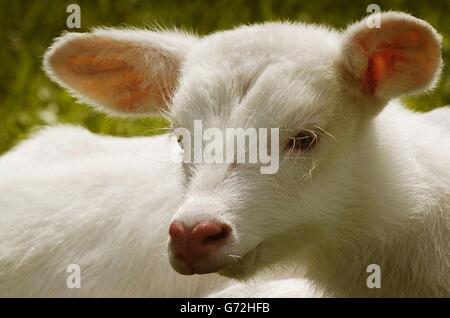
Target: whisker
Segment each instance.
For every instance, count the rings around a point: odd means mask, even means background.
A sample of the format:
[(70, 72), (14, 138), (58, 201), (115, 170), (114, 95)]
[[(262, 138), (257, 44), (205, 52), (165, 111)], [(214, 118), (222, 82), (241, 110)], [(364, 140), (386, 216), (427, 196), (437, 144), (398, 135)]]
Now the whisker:
[(319, 165), (319, 161), (321, 160), (313, 160), (312, 162), (312, 166), (310, 170), (305, 174), (301, 177), (305, 180), (303, 181), (310, 181), (312, 178), (312, 173)]
[(314, 126), (314, 128), (316, 128), (323, 132), (324, 133), (337, 142), (338, 140), (333, 136), (335, 135), (333, 135), (324, 129), (318, 126)]

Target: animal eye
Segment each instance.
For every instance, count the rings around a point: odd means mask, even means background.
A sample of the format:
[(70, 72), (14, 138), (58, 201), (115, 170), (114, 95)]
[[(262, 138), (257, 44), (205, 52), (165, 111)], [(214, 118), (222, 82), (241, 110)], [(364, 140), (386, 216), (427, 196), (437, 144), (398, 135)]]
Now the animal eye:
[(177, 141), (179, 145), (182, 149), (184, 149), (183, 146), (183, 141), (182, 143), (183, 139), (183, 135), (179, 135), (177, 138)]
[(318, 139), (319, 137), (317, 133), (311, 130), (301, 130), (295, 137), (291, 137), (289, 140), (288, 146), (292, 152), (294, 150), (299, 150), (303, 151), (312, 149), (318, 143)]

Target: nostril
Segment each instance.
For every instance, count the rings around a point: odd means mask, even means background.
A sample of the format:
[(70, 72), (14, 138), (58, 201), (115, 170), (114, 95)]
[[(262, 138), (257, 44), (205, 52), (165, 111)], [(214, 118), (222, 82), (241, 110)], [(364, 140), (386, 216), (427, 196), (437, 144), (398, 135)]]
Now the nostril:
[(229, 225), (209, 221), (205, 221), (198, 224), (194, 227), (191, 233), (191, 239), (198, 242), (202, 245), (209, 245), (213, 243), (219, 243), (226, 240), (231, 234), (231, 229)]
[(203, 241), (204, 244), (215, 243), (219, 241), (227, 239), (230, 236), (231, 232), (231, 228), (228, 226), (224, 224), (222, 224), (219, 232), (218, 233), (204, 238)]
[(176, 240), (185, 239), (187, 235), (187, 231), (186, 228), (183, 223), (176, 221), (175, 221), (171, 223), (169, 227), (169, 234), (172, 239)]

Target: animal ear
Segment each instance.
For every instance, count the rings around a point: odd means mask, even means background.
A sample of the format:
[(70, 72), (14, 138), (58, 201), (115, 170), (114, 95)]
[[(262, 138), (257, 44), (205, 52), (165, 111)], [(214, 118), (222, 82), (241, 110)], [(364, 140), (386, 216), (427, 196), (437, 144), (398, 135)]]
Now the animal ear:
[(167, 106), (176, 87), (182, 63), (186, 55), (197, 41), (196, 37), (179, 32), (162, 32), (130, 30), (106, 29), (96, 29), (89, 33), (68, 33), (56, 39), (44, 56), (44, 69), (51, 78), (83, 101), (114, 113), (136, 114), (147, 114), (156, 112)]
[(377, 19), (375, 15), (370, 16), (360, 22), (350, 25), (343, 35), (343, 61), (346, 71), (352, 75), (364, 93), (385, 100), (403, 95), (417, 93), (433, 87), (439, 76), (442, 67), (441, 50), (441, 37), (431, 25), (424, 21), (407, 14), (394, 12), (379, 13), (379, 27), (370, 27), (373, 23), (368, 22)]

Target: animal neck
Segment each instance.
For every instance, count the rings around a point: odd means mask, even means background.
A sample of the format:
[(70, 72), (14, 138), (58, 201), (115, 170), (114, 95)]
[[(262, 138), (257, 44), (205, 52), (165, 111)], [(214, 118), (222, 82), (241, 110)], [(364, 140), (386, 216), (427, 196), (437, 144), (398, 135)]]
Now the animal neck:
[[(415, 147), (404, 138), (408, 134), (392, 122), (387, 124), (375, 120), (365, 123), (358, 133), (359, 139), (354, 145), (354, 151), (341, 158), (341, 174), (345, 176), (340, 187), (340, 198), (323, 213), (327, 213), (328, 221), (321, 225), (316, 237), (302, 256), (306, 266), (307, 276), (320, 285), (333, 296), (403, 296), (442, 295), (442, 292), (450, 293), (450, 285), (448, 279), (441, 279), (446, 270), (445, 261), (442, 257), (442, 247), (446, 245), (447, 261), (450, 247), (442, 238), (450, 235), (450, 224), (442, 222), (440, 199), (433, 196), (428, 174), (416, 160)], [(371, 277), (370, 264), (378, 266), (380, 270), (381, 289), (367, 283)], [(327, 198), (327, 192), (322, 197)], [(390, 138), (395, 135), (398, 139)]]

